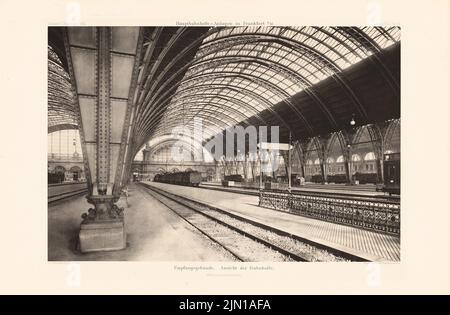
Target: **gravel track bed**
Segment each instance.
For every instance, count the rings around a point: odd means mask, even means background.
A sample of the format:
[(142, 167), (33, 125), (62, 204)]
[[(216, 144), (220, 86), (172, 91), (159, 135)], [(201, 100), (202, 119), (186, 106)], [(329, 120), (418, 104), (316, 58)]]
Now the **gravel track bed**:
[(337, 256), (327, 251), (310, 245), (287, 236), (283, 236), (278, 234), (243, 221), (234, 218), (210, 209), (205, 209), (201, 211), (215, 217), (248, 233), (256, 236), (281, 248), (304, 258), (308, 261), (314, 262), (323, 261), (347, 261), (349, 260)]
[(253, 262), (260, 262), (267, 261), (274, 262), (295, 261), (288, 257), (280, 253), (237, 232), (203, 215), (198, 213), (191, 209), (185, 207), (161, 194), (148, 190), (148, 192), (158, 200), (182, 217), (226, 248), (226, 249), (234, 254), (244, 261)]
[[(250, 234), (258, 237), (285, 250), (302, 257), (311, 262), (340, 262), (351, 261), (349, 260), (335, 255), (326, 250), (315, 247), (287, 236), (283, 236), (276, 233), (232, 217), (191, 201), (186, 200), (181, 198), (182, 202), (197, 209), (202, 212), (228, 224), (238, 228)], [(179, 199), (176, 195), (173, 197)]]
[[(242, 261), (239, 259), (228, 250), (218, 243), (213, 241), (205, 235), (198, 231), (198, 229), (191, 225), (188, 225), (187, 228), (193, 232), (198, 234), (198, 235), (204, 239), (204, 243), (201, 244), (201, 246), (205, 246), (210, 248), (216, 251), (227, 261), (233, 262), (237, 262)], [(146, 192), (155, 198), (159, 198), (152, 192), (147, 189), (142, 189), (141, 191), (145, 193)], [(163, 206), (164, 204), (167, 208), (167, 204), (163, 203)], [(148, 198), (145, 195), (144, 193), (144, 198)], [(165, 198), (168, 200), (170, 199)]]

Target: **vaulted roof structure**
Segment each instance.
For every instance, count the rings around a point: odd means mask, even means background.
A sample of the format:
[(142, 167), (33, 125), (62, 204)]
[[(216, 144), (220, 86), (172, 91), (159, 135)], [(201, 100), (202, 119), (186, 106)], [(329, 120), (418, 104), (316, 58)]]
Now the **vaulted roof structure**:
[[(271, 27), (143, 27), (144, 45), (140, 59), (138, 86), (134, 98), (133, 134), (136, 150), (151, 139), (170, 134), (174, 128), (182, 126), (192, 128), (201, 117), (204, 134), (201, 140), (205, 141), (234, 125), (273, 125), (280, 126), (282, 141), (290, 132), (295, 139), (304, 139), (338, 130), (345, 129), (353, 117), (359, 125), (400, 117), (400, 29), (396, 27), (294, 27), (275, 26)], [(77, 109), (74, 102), (67, 70), (62, 28), (49, 28), (48, 64), (49, 70), (49, 131), (77, 126)]]

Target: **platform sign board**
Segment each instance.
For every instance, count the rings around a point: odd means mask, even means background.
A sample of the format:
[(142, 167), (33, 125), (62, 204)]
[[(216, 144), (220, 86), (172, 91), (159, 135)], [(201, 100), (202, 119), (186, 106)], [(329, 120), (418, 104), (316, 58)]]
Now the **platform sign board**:
[[(290, 157), (293, 146), (289, 143), (279, 143), (265, 142), (261, 142), (257, 145), (260, 150), (264, 150), (274, 153), (272, 152), (283, 151), (289, 151), (288, 158), (288, 189), (290, 192), (291, 188), (291, 173), (292, 175), (291, 166), (291, 157)], [(263, 188), (262, 183), (262, 177), (263, 167), (261, 167), (260, 182), (260, 186), (261, 190)], [(274, 168), (272, 164), (272, 171), (274, 171), (278, 168), (278, 164), (276, 162), (276, 164)], [(274, 162), (278, 161), (275, 158)], [(290, 138), (291, 140), (291, 135)]]
[(263, 150), (289, 150), (293, 148), (293, 146), (288, 144), (289, 143), (277, 143), (265, 142), (262, 142), (258, 143), (258, 148), (262, 149)]

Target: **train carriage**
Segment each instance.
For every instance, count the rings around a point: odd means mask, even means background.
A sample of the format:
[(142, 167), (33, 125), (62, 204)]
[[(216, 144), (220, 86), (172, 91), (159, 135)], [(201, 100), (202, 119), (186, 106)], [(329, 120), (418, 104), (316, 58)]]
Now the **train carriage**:
[(226, 181), (243, 182), (244, 180), (243, 176), (239, 174), (236, 174), (232, 175), (225, 175), (224, 178), (225, 182)]
[(189, 171), (185, 172), (181, 172), (169, 173), (159, 174), (155, 175), (154, 180), (155, 182), (159, 182), (180, 185), (186, 185), (191, 186), (198, 187), (202, 180), (201, 174), (199, 172), (195, 171)]

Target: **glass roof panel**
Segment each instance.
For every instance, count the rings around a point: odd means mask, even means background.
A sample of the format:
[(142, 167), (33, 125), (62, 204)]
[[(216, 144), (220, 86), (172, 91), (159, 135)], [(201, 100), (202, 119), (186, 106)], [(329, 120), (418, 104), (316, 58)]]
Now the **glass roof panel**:
[[(248, 27), (230, 27), (212, 28), (209, 36), (204, 39), (180, 84), (172, 95), (156, 127), (150, 131), (154, 135), (167, 133), (181, 122), (192, 126), (199, 123), (194, 121), (193, 117), (202, 117), (203, 125), (208, 127), (207, 135), (210, 136), (223, 130), (224, 126), (230, 126), (271, 108), (278, 103), (346, 68), (395, 43), (400, 41), (400, 28), (391, 26), (387, 27), (320, 27), (250, 26)], [(69, 76), (56, 53), (48, 46), (48, 89), (49, 127), (62, 124), (77, 124), (77, 114)]]
[[(274, 105), (282, 100), (299, 92), (306, 87), (313, 85), (371, 55), (373, 51), (367, 47), (361, 38), (353, 38), (341, 28), (331, 27), (238, 27), (234, 28), (223, 28), (206, 38), (197, 53), (192, 65), (186, 74), (161, 122), (167, 122), (166, 117), (173, 117), (181, 102), (177, 101), (178, 97), (183, 96), (183, 100), (191, 95), (194, 102), (184, 102), (187, 112), (208, 109), (208, 113), (204, 116), (212, 119), (215, 113), (222, 120), (228, 116), (231, 120), (223, 122), (228, 125), (234, 120), (250, 117), (255, 114)], [(382, 49), (400, 40), (400, 29), (395, 27), (382, 28), (365, 27), (358, 29)], [(221, 104), (222, 108), (218, 110), (217, 105), (198, 107), (194, 104), (200, 95), (205, 95), (201, 102)], [(200, 91), (189, 89), (188, 87), (199, 87)], [(217, 95), (216, 99), (206, 95)]]
[(48, 46), (48, 128), (54, 128), (58, 126), (69, 125), (78, 125), (77, 112), (75, 106), (74, 97), (72, 92), (72, 88), (69, 75), (64, 68), (60, 59), (57, 54), (53, 51), (52, 47)]

